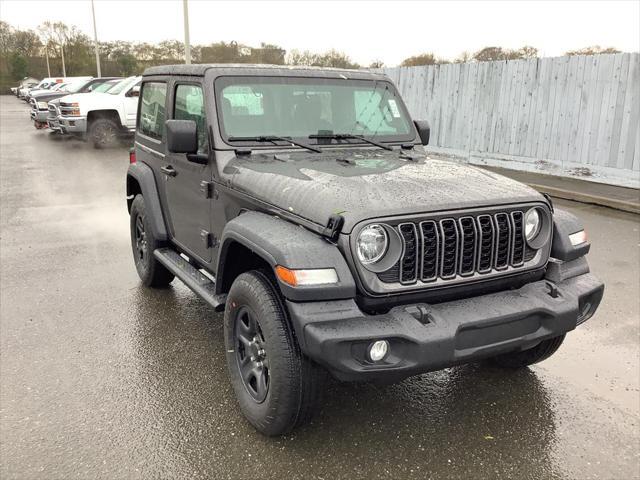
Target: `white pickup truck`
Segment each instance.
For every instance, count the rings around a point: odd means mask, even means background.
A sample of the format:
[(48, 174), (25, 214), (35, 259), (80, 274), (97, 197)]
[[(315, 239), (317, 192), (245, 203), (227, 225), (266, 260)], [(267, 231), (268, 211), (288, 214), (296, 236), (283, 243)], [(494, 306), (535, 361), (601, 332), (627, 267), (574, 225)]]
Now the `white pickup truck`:
[(64, 133), (74, 134), (90, 140), (97, 149), (114, 145), (120, 137), (134, 132), (135, 128), (139, 93), (141, 77), (128, 77), (104, 93), (96, 92), (89, 94), (79, 94), (62, 97), (59, 104), (60, 114), (58, 118), (60, 130)]

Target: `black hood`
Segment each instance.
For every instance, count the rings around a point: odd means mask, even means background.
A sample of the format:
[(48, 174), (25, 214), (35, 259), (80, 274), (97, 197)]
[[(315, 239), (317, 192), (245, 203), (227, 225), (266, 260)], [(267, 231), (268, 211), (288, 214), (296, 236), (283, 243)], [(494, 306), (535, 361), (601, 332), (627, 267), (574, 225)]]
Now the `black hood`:
[(510, 204), (543, 200), (542, 196), (530, 187), (505, 177), (471, 166), (447, 160), (430, 158), (419, 152), (410, 151), (406, 155), (397, 150), (351, 149), (327, 149), (321, 154), (306, 152), (240, 155), (233, 158), (224, 166), (223, 175), (229, 179), (233, 188), (324, 226), (331, 215), (340, 214), (346, 219), (342, 232), (349, 233), (355, 224), (366, 219), (467, 208)]

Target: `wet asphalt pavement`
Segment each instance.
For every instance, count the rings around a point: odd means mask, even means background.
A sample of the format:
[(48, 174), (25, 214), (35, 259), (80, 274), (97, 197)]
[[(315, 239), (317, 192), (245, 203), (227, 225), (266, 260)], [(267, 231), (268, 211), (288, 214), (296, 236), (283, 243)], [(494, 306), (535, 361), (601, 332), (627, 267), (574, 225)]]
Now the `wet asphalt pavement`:
[(125, 196), (126, 148), (98, 152), (80, 141), (55, 137), (32, 128), (25, 103), (3, 95), (0, 106), (0, 211), (1, 229), (0, 252), (0, 478), (14, 478), (283, 478), (341, 479), (346, 478), (607, 478), (640, 478), (640, 274), (640, 216), (569, 202), (555, 203), (583, 217), (592, 243), (591, 268), (606, 283), (605, 300), (595, 317), (569, 335), (559, 353), (544, 363), (522, 371), (508, 372), (477, 365), (463, 366), (417, 377), (392, 386), (329, 384), (323, 406), (313, 423), (283, 438), (268, 439), (255, 432), (239, 413), (226, 375), (221, 318), (177, 280), (169, 289), (154, 291), (140, 286), (131, 257)]

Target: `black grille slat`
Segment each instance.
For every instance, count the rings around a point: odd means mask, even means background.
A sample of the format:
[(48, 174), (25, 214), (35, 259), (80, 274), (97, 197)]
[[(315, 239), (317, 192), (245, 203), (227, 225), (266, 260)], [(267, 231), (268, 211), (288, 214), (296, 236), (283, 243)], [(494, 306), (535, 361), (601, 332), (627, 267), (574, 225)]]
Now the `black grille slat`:
[(524, 263), (525, 247), (525, 243), (523, 219), (524, 217), (523, 212), (519, 211), (515, 211), (511, 213), (511, 217), (513, 232), (511, 263), (512, 266), (519, 266)]
[(435, 221), (428, 221), (420, 223), (420, 227), (422, 238), (422, 246), (423, 250), (422, 255), (422, 270), (421, 277), (423, 281), (434, 281), (438, 276), (439, 242), (440, 244), (438, 227)]
[(457, 272), (458, 247), (459, 243), (458, 238), (458, 229), (455, 220), (451, 219), (445, 219), (440, 221), (441, 247), (441, 260), (440, 275), (443, 279), (454, 278)]
[(472, 275), (475, 271), (476, 267), (476, 252), (477, 230), (473, 217), (463, 217), (459, 219), (460, 247), (459, 272), (462, 276)]
[(398, 227), (404, 243), (404, 253), (400, 261), (400, 279), (401, 283), (412, 283), (417, 280), (418, 238), (415, 224), (411, 223), (400, 224)]
[(478, 258), (478, 266), (477, 268), (479, 273), (486, 273), (491, 271), (493, 263), (494, 241), (494, 228), (491, 216), (487, 215), (479, 215), (477, 219), (479, 235)]
[(509, 264), (511, 240), (511, 226), (508, 215), (505, 213), (499, 213), (494, 216), (496, 228), (495, 260), (495, 268), (499, 270), (507, 268)]

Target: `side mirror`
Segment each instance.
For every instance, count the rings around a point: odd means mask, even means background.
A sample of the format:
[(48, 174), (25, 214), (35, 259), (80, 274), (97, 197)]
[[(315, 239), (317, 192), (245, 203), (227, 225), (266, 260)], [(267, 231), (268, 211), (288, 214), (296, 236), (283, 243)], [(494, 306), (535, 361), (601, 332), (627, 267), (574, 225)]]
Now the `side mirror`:
[(191, 120), (180, 120), (170, 119), (165, 122), (167, 137), (167, 147), (170, 152), (176, 153), (195, 154), (198, 148), (197, 133), (197, 127), (195, 121)]
[(140, 91), (140, 87), (141, 86), (137, 85), (133, 87), (127, 92), (126, 96), (131, 97), (139, 97)]
[(423, 145), (428, 145), (430, 137), (430, 126), (427, 120), (415, 120), (414, 123), (417, 129), (418, 133)]

